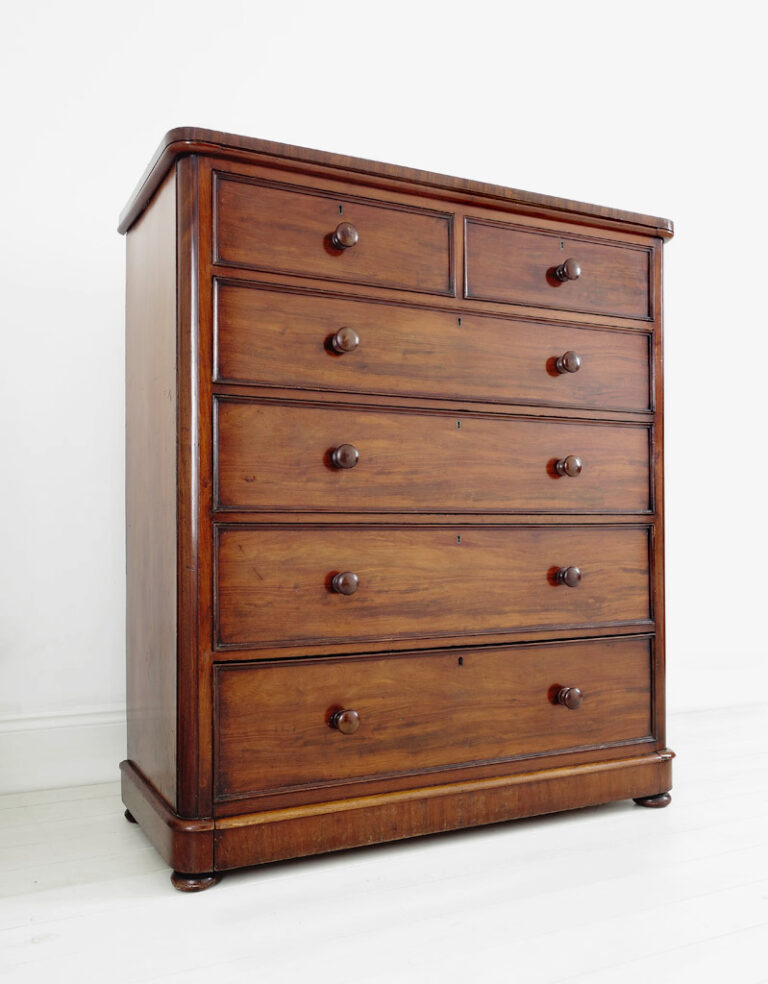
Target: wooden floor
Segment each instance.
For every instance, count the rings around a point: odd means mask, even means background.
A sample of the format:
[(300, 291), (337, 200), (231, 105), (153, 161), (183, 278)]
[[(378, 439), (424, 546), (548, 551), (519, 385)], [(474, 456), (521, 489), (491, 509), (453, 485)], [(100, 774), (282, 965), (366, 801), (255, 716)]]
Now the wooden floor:
[(630, 802), (234, 873), (202, 895), (183, 895), (170, 888), (168, 871), (138, 829), (123, 819), (117, 784), (0, 796), (0, 979), (6, 984), (47, 981), (110, 984), (129, 982), (317, 982), (514, 982), (518, 984), (664, 982), (768, 983), (768, 705), (678, 715), (670, 720), (670, 743), (678, 754), (672, 805), (664, 810), (639, 809)]

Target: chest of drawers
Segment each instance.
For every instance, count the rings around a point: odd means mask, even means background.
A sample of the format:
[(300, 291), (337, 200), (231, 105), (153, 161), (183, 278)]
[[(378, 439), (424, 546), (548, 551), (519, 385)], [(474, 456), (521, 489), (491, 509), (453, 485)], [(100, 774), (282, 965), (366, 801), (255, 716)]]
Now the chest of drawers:
[(673, 232), (666, 220), (209, 131), (184, 128), (168, 133), (120, 219), (127, 238), (127, 542), (128, 756), (121, 765), (124, 805), (172, 868), (176, 888), (199, 891), (227, 869), (623, 799), (657, 807), (669, 803), (672, 753), (665, 747), (664, 658), (661, 245)]

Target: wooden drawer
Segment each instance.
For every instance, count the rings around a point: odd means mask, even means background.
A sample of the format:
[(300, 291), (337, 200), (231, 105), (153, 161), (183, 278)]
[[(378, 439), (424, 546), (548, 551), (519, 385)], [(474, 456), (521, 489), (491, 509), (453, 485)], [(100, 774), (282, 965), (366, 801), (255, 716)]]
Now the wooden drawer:
[[(455, 294), (452, 271), (453, 214), (444, 212), (334, 193), (324, 190), (269, 182), (218, 173), (214, 187), (214, 261), (249, 268), (359, 284), (445, 295)], [(360, 236), (357, 244), (348, 248), (334, 248), (332, 237), (340, 223), (352, 223)]]
[[(288, 526), (277, 527), (222, 526), (217, 529), (215, 604), (216, 639), (220, 649), (497, 634), (547, 628), (592, 627), (649, 622), (649, 527), (567, 526), (534, 527)], [(333, 578), (345, 573), (358, 577), (358, 588), (352, 595), (335, 592)], [(582, 582), (573, 588), (557, 581), (558, 570), (576, 566), (582, 573)]]
[[(216, 355), (215, 378), (224, 381), (306, 389), (432, 397), (506, 403), (520, 403), (614, 410), (643, 411), (650, 409), (649, 338), (645, 333), (604, 331), (513, 321), (473, 314), (459, 316), (446, 312), (250, 287), (242, 284), (218, 283), (215, 304)], [(353, 331), (359, 340), (353, 351), (338, 353), (332, 348), (332, 339), (342, 328)], [(557, 372), (556, 360), (569, 350), (578, 353), (582, 364), (576, 372)]]
[[(219, 399), (217, 405), (216, 501), (218, 508), (241, 510), (336, 512), (515, 512), (630, 513), (650, 510), (649, 431), (645, 425), (599, 424), (377, 409), (364, 409)], [(558, 474), (557, 464), (570, 456), (579, 460), (582, 473), (572, 476)], [(340, 458), (339, 448), (346, 449), (348, 458)]]
[[(653, 317), (650, 289), (650, 248), (619, 244), (584, 236), (537, 231), (497, 222), (469, 218), (466, 223), (466, 272), (465, 297), (570, 311), (647, 320)], [(575, 259), (582, 269), (578, 279), (562, 282), (553, 274), (567, 258)]]
[[(312, 660), (300, 664), (220, 665), (215, 670), (215, 754), (216, 792), (218, 801), (307, 786), (335, 785), (366, 778), (383, 778), (459, 766), (478, 765), (543, 754), (622, 745), (651, 737), (651, 653), (649, 640), (629, 638), (520, 647), (498, 647), (364, 658)], [(556, 702), (559, 690), (569, 687), (581, 690), (581, 704), (573, 709)], [(354, 711), (340, 720), (351, 734), (332, 727), (340, 711)]]

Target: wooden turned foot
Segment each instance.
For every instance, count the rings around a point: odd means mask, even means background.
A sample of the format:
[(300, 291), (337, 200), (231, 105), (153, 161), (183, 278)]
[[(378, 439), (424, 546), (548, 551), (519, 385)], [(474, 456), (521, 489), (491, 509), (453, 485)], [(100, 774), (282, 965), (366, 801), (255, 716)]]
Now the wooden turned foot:
[(199, 892), (209, 888), (217, 883), (222, 876), (218, 873), (185, 874), (173, 871), (170, 877), (171, 883), (178, 891), (185, 892)]
[(634, 802), (640, 806), (655, 808), (662, 808), (667, 806), (671, 801), (671, 796), (669, 792), (665, 792), (652, 796), (640, 797), (634, 798)]
[(124, 812), (125, 819), (129, 822), (135, 824), (138, 822), (127, 808)]

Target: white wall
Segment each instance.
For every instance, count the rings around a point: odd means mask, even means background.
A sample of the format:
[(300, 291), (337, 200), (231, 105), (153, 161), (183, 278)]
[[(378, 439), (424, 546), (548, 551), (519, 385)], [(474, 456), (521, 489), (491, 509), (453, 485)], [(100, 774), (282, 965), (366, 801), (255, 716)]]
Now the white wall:
[(4, 96), (0, 278), (2, 293), (2, 565), (0, 591), (0, 790), (112, 779), (123, 750), (123, 338), (124, 242), (115, 231), (116, 217), (164, 131), (175, 125), (197, 125), (406, 165), (674, 218), (678, 234), (666, 250), (667, 280), (669, 699), (673, 711), (758, 700), (766, 693), (764, 500), (766, 317), (763, 301), (767, 250), (764, 137), (765, 60), (755, 4), (596, 3), (429, 2), (201, 2), (197, 0), (30, 2), (6, 8), (0, 82)]

